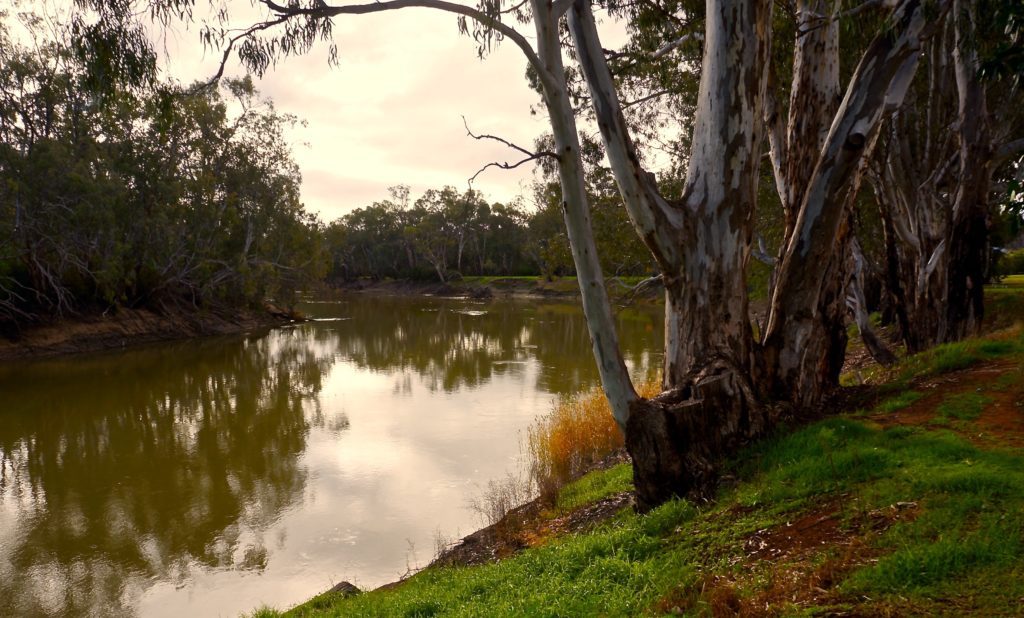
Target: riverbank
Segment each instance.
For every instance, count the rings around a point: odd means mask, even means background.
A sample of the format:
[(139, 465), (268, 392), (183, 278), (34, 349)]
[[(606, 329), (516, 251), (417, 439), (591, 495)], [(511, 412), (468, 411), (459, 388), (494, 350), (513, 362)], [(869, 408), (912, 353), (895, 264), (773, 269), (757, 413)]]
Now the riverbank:
[[(544, 615), (1017, 615), (1024, 604), (1024, 335), (1019, 325), (973, 340), (944, 346), (904, 359), (896, 367), (863, 372), (867, 384), (846, 390), (845, 396), (821, 410), (822, 419), (784, 430), (735, 457), (714, 504), (674, 501), (641, 516), (630, 509), (631, 469), (627, 463), (594, 472), (562, 489), (555, 504), (531, 503), (490, 528), (471, 535), (427, 569), (403, 581), (363, 594), (341, 587), (286, 612), (285, 616)], [(259, 610), (257, 617), (278, 616), (274, 610)]]
[(65, 318), (54, 323), (26, 326), (12, 338), (0, 337), (0, 362), (105, 351), (152, 343), (215, 335), (235, 334), (287, 324), (296, 318), (274, 307), (269, 306), (262, 310), (247, 309), (230, 312), (217, 312), (204, 310), (158, 313), (144, 309), (119, 309), (116, 313)]
[[(388, 296), (429, 296), (467, 298), (480, 300), (497, 299), (533, 299), (566, 300), (578, 299), (580, 294), (576, 277), (558, 277), (550, 280), (537, 276), (519, 277), (469, 277), (443, 283), (435, 281), (384, 280), (375, 281), (363, 279), (335, 284), (330, 288), (339, 293), (353, 293)], [(645, 278), (639, 277), (610, 278), (607, 285), (610, 295), (615, 299), (622, 300), (634, 298), (634, 288)], [(660, 283), (646, 286), (635, 294), (638, 299), (657, 299), (661, 297)]]

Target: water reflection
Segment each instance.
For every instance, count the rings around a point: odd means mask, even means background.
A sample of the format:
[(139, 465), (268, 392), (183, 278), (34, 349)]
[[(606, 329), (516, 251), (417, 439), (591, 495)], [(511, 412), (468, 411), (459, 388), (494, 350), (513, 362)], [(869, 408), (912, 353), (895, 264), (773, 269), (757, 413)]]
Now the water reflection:
[[(521, 373), (527, 360), (535, 359), (542, 364), (537, 389), (547, 392), (565, 395), (596, 384), (598, 376), (589, 353), (590, 341), (583, 316), (576, 305), (521, 302), (473, 303), (455, 300), (405, 299), (384, 297), (347, 302), (313, 304), (307, 308), (328, 319), (351, 318), (331, 323), (323, 322), (306, 326), (320, 344), (333, 349), (336, 354), (375, 371), (410, 370), (424, 379), (431, 389), (449, 392), (465, 387), (474, 387), (491, 379), (494, 374)], [(656, 366), (662, 315), (652, 308), (627, 308), (618, 313), (618, 324), (627, 364), (634, 367)]]
[(0, 537), (4, 551), (0, 561), (0, 615), (114, 615), (128, 613), (137, 587), (151, 578), (183, 582), (196, 567), (263, 569), (269, 552), (258, 535), (301, 493), (307, 473), (295, 465), (311, 422), (324, 422), (316, 397), (329, 361), (292, 336), (182, 344), (84, 359), (76, 358), (7, 369), (0, 375), (3, 422), (0, 426)]
[[(597, 384), (584, 321), (576, 306), (373, 298), (306, 306), (317, 321), (256, 335), (170, 344), (129, 351), (0, 367), (0, 615), (210, 615), (243, 613), (264, 602), (285, 608), (339, 580), (355, 578), (369, 586), (389, 581), (405, 570), (412, 545), (428, 549), (438, 528), (449, 536), (470, 531), (476, 518), (464, 508), (468, 493), (511, 468), (519, 452), (518, 433), (558, 397)], [(628, 365), (640, 372), (657, 365), (661, 314), (654, 309), (622, 312), (619, 322)]]

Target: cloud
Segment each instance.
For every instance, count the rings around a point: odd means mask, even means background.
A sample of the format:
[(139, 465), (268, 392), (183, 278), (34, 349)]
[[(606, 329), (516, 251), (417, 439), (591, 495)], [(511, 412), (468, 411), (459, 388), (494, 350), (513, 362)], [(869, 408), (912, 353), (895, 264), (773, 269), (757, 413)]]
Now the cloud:
[[(501, 144), (474, 140), (465, 134), (463, 115), (474, 132), (498, 135), (527, 148), (548, 128), (544, 114), (532, 115), (530, 109), (540, 104), (539, 95), (530, 89), (525, 78), (526, 59), (518, 48), (507, 39), (481, 61), (474, 39), (459, 34), (455, 16), (438, 11), (416, 8), (335, 19), (333, 29), (341, 65), (332, 68), (327, 61), (327, 44), (320, 44), (305, 56), (282, 59), (256, 83), (262, 93), (273, 100), (279, 112), (294, 114), (308, 124), (287, 134), (303, 176), (303, 201), (325, 221), (387, 196), (387, 186), (409, 183), (414, 195), (443, 185), (466, 186), (466, 180), (489, 162), (517, 162), (521, 156)], [(164, 31), (154, 27), (151, 32), (166, 53), (163, 64), (167, 74), (184, 83), (209, 79), (216, 71), (221, 53), (204, 51), (196, 24), (177, 24)], [(509, 201), (522, 192), (522, 183), (531, 177), (532, 163), (512, 172), (488, 168), (473, 185), (494, 201)], [(250, 25), (267, 11), (238, 0), (230, 3), (234, 28)], [(226, 76), (245, 74), (235, 57), (228, 62)], [(532, 25), (519, 26), (526, 37), (532, 40)], [(70, 5), (70, 0), (58, 0), (57, 7)]]

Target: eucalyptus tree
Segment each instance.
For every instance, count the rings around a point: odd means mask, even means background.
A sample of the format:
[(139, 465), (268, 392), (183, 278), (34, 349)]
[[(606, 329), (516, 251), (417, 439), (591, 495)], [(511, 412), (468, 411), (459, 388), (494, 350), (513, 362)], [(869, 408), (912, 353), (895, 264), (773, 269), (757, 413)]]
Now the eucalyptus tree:
[(993, 177), (1009, 173), (1013, 161), (1024, 155), (1024, 117), (1016, 76), (996, 72), (982, 73), (983, 59), (1001, 52), (1007, 37), (997, 15), (980, 13), (974, 3), (957, 0), (952, 17), (925, 49), (925, 70), (917, 79), (907, 100), (885, 127), (878, 155), (873, 158), (869, 176), (880, 206), (886, 242), (887, 286), (907, 350), (916, 352), (938, 343), (957, 340), (976, 332), (984, 315), (983, 283), (987, 280), (990, 262), (989, 229), (994, 199), (999, 189)]
[(297, 288), (319, 274), (318, 222), (304, 211), (298, 198), (299, 176), (281, 134), (291, 119), (260, 103), (250, 80), (228, 81), (224, 90), (243, 110), (232, 116), (221, 90), (188, 95), (171, 86), (136, 88), (114, 86), (100, 96), (91, 89), (88, 68), (58, 44), (41, 44), (31, 48), (7, 40), (0, 48), (0, 326), (16, 328), (27, 322), (58, 318), (69, 314), (108, 311), (123, 307), (162, 308), (212, 306), (232, 309), (261, 302), (269, 295), (287, 303)]
[[(751, 330), (746, 282), (764, 132), (763, 114), (768, 76), (772, 4), (767, 0), (707, 0), (704, 17), (703, 56), (682, 199), (670, 200), (661, 194), (653, 176), (644, 169), (629, 132), (588, 0), (530, 0), (507, 9), (491, 0), (475, 8), (440, 0), (397, 0), (334, 6), (321, 0), (260, 1), (272, 15), (240, 33), (205, 28), (206, 40), (222, 43), (226, 59), (237, 45), (240, 59), (255, 72), (267, 71), (277, 54), (304, 53), (315, 41), (330, 37), (333, 18), (412, 7), (430, 8), (458, 14), (465, 32), (472, 30), (484, 50), (499, 37), (520, 49), (529, 63), (531, 77), (539, 87), (552, 129), (553, 148), (530, 156), (557, 159), (563, 213), (597, 365), (613, 414), (625, 431), (634, 466), (638, 505), (646, 509), (673, 495), (705, 494), (715, 482), (715, 460), (727, 449), (762, 434), (774, 424), (785, 405), (813, 406), (829, 386), (834, 351), (822, 326), (821, 307), (828, 302), (828, 275), (839, 248), (847, 201), (832, 199), (855, 189), (864, 155), (871, 148), (884, 114), (899, 103), (916, 68), (920, 46), (948, 10), (950, 0), (895, 2), (882, 28), (863, 54), (825, 135), (804, 187), (779, 264), (772, 305), (763, 340), (756, 341)], [(591, 225), (579, 136), (562, 48), (562, 21), (568, 24), (576, 57), (585, 77), (611, 166), (633, 226), (651, 253), (666, 288), (664, 395), (649, 401), (639, 398), (623, 363)], [(534, 24), (534, 43), (505, 21), (510, 18)], [(124, 0), (82, 0), (108, 12)], [(167, 0), (161, 5), (188, 9), (186, 0)]]

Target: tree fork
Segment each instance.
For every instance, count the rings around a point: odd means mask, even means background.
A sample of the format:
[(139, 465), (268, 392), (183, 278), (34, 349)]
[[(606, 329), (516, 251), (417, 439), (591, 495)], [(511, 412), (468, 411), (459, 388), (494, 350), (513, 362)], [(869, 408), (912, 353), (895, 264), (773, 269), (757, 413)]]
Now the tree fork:
[(720, 461), (751, 441), (764, 435), (777, 422), (782, 408), (769, 406), (758, 400), (746, 378), (730, 367), (725, 372), (698, 380), (693, 386), (669, 391), (649, 400), (637, 400), (631, 406), (631, 413), (626, 429), (626, 447), (632, 459), (637, 511), (646, 512), (673, 498), (688, 498), (698, 501), (711, 500), (718, 482)]

